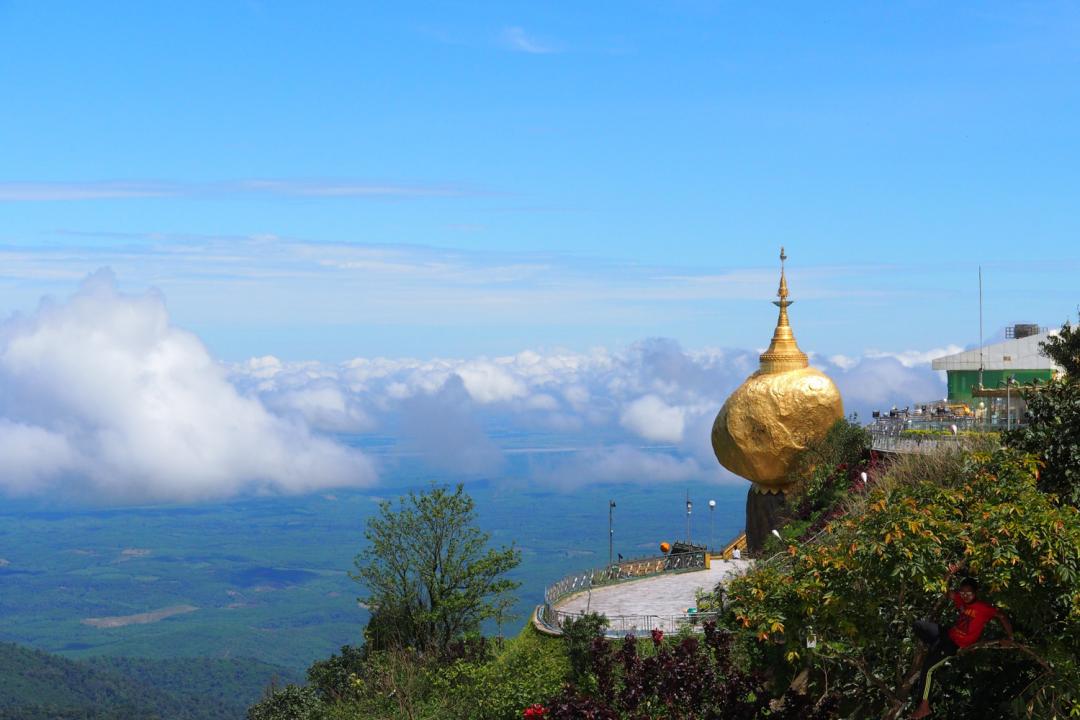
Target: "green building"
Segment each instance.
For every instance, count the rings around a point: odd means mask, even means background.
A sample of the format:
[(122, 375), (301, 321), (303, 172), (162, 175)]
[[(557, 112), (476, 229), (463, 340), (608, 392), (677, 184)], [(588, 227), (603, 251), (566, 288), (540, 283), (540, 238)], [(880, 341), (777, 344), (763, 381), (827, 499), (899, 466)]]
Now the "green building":
[(1045, 382), (1061, 370), (1051, 360), (1040, 353), (1039, 344), (1056, 331), (1043, 329), (1036, 325), (1018, 324), (1007, 329), (1005, 342), (934, 359), (932, 363), (933, 370), (943, 370), (947, 372), (948, 402), (972, 405), (974, 401), (973, 391), (978, 388), (980, 381), (984, 390), (979, 396), (996, 396), (1009, 380), (1018, 385), (1030, 384), (1035, 381)]

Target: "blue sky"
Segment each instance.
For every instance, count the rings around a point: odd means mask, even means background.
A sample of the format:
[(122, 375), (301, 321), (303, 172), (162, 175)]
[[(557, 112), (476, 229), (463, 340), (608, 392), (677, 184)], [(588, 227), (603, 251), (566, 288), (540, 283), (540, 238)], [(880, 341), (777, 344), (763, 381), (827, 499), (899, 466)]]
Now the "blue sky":
[(123, 290), (160, 289), (174, 322), (203, 338), (215, 357), (236, 361), (259, 355), (337, 362), (358, 356), (469, 356), (545, 348), (621, 347), (647, 337), (670, 337), (688, 347), (762, 347), (771, 332), (778, 245), (788, 248), (796, 330), (803, 348), (827, 355), (965, 345), (977, 339), (976, 268), (985, 267), (987, 334), (1014, 320), (1056, 324), (1075, 312), (1080, 286), (1080, 177), (1080, 7), (1070, 3), (832, 3), (828, 5), (688, 2), (503, 3), (45, 3), (0, 1), (0, 311), (28, 312), (44, 294), (66, 297), (97, 267), (112, 267)]

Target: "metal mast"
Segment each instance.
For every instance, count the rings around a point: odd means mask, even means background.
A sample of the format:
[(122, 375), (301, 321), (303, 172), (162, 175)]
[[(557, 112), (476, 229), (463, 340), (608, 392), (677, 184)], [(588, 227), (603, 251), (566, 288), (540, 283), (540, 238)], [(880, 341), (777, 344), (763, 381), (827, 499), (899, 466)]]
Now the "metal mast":
[(978, 380), (979, 386), (981, 390), (983, 386), (984, 355), (983, 326), (983, 294), (981, 264), (979, 267), (979, 335), (980, 357), (980, 362)]

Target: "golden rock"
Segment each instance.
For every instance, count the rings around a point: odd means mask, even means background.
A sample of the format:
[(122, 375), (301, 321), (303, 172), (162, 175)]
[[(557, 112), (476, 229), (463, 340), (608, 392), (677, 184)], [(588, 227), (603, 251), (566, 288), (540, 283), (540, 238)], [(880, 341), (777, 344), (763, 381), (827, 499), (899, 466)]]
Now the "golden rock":
[(808, 367), (777, 373), (754, 373), (728, 398), (714, 422), (712, 433), (712, 443), (717, 459), (728, 470), (755, 483), (758, 490), (779, 491), (788, 483), (788, 476), (799, 452), (824, 435), (835, 421), (843, 417), (842, 399), (834, 383), (820, 371)]
[(824, 436), (832, 425), (843, 416), (842, 398), (834, 383), (822, 372), (808, 366), (808, 358), (797, 346), (788, 319), (788, 291), (783, 266), (786, 255), (781, 247), (782, 264), (778, 306), (781, 310), (769, 349), (760, 356), (760, 369), (744, 381), (726, 401), (715, 419), (712, 430), (712, 445), (718, 461), (728, 470), (753, 482), (756, 490), (763, 492), (781, 492), (790, 481), (789, 476), (799, 452)]

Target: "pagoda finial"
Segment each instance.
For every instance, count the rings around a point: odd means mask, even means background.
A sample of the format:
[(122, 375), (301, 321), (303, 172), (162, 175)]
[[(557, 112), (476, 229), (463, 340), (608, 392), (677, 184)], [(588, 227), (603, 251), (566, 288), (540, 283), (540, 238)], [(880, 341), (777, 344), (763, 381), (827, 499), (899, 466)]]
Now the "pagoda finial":
[(786, 325), (787, 319), (786, 310), (786, 306), (791, 304), (787, 299), (789, 295), (786, 280), (784, 264), (787, 258), (784, 247), (782, 245), (780, 250), (781, 270), (780, 284), (778, 292), (778, 296), (780, 299), (781, 314)]
[(787, 308), (794, 303), (789, 298), (784, 264), (787, 258), (785, 250), (781, 245), (780, 257), (781, 263), (781, 276), (777, 295), (779, 300), (772, 302), (780, 308), (776, 328), (768, 350), (760, 356), (760, 372), (778, 372), (786, 370), (807, 367), (808, 358), (798, 347), (790, 326)]

